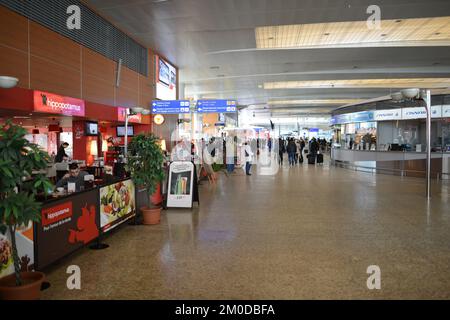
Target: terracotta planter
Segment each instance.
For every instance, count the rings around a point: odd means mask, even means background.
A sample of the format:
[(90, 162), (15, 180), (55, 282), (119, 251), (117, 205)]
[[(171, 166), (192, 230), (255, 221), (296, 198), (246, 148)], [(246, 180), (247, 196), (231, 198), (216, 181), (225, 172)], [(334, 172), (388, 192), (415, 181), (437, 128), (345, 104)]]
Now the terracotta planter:
[(19, 287), (15, 285), (15, 275), (13, 274), (0, 279), (0, 300), (39, 300), (40, 298), (41, 285), (45, 278), (44, 274), (40, 272), (21, 272), (22, 279), (23, 285)]
[(161, 211), (162, 207), (156, 208), (154, 208), (142, 207), (141, 210), (143, 218), (143, 224), (146, 225), (155, 225), (160, 223)]
[(162, 203), (163, 199), (162, 200), (161, 187), (161, 183), (158, 183), (156, 189), (154, 193), (150, 198), (151, 203), (154, 205), (158, 205)]

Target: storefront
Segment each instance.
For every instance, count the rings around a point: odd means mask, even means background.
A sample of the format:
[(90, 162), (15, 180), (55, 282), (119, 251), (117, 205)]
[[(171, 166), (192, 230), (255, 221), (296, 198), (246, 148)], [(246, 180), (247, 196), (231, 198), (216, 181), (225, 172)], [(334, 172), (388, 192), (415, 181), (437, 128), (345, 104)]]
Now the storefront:
[[(423, 176), (425, 169), (426, 147), (426, 112), (425, 107), (400, 107), (396, 108), (336, 114), (332, 118), (333, 139), (332, 160), (342, 163), (348, 163), (358, 166), (378, 169), (387, 171), (391, 170), (395, 174)], [(450, 104), (434, 104), (431, 109), (432, 120), (431, 132), (432, 172), (434, 176), (441, 176), (445, 178), (450, 172), (449, 162), (450, 152)]]
[[(82, 100), (41, 91), (18, 88), (0, 91), (0, 117), (2, 123), (8, 120), (25, 128), (28, 132), (26, 139), (37, 144), (52, 156), (54, 162), (49, 164), (46, 174), (55, 184), (68, 172), (70, 165), (76, 163), (81, 171), (86, 171), (90, 179), (85, 179), (73, 190), (68, 183), (61, 188), (57, 188), (45, 198), (38, 196), (38, 200), (42, 203), (41, 222), (25, 226), (16, 233), (18, 250), (22, 263), (27, 262), (26, 269), (41, 270), (69, 254), (94, 241), (112, 229), (135, 216), (137, 207), (148, 205), (149, 200), (145, 189), (135, 188), (134, 184), (124, 171), (120, 159), (123, 155), (125, 108), (102, 105)], [(149, 117), (133, 116), (129, 118), (129, 139), (141, 132), (150, 131)], [(68, 143), (68, 147), (64, 150), (67, 158), (58, 162), (55, 158), (62, 143)], [(0, 278), (13, 272), (13, 265), (8, 265), (0, 271)], [(1, 242), (9, 241), (6, 235), (0, 237)]]

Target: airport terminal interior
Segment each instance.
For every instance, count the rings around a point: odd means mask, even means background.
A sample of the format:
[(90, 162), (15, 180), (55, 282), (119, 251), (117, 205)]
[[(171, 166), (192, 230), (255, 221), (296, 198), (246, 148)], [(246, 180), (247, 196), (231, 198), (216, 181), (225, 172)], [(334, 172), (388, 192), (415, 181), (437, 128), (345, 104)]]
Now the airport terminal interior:
[(0, 299), (77, 300), (189, 300), (450, 299), (450, 0), (315, 0), (86, 0), (36, 1), (0, 0)]

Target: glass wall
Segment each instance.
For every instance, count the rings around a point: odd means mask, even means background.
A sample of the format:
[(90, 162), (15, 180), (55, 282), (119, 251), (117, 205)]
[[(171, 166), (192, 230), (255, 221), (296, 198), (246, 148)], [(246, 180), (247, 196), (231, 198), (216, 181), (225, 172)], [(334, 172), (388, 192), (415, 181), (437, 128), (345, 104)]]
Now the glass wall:
[(377, 122), (362, 122), (360, 123), (352, 123), (341, 125), (340, 130), (341, 141), (340, 142), (341, 148), (355, 150), (376, 150), (377, 146)]

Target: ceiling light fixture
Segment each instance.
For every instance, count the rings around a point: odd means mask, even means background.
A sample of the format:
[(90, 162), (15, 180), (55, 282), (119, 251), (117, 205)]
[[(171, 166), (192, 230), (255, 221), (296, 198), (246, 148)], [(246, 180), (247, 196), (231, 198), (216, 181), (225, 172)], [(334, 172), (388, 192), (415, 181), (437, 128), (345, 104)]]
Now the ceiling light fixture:
[(18, 78), (7, 76), (0, 76), (0, 88), (8, 89), (12, 88), (16, 86), (19, 80)]

